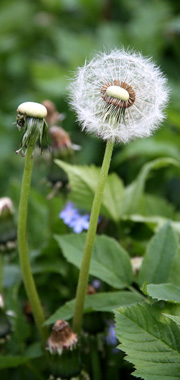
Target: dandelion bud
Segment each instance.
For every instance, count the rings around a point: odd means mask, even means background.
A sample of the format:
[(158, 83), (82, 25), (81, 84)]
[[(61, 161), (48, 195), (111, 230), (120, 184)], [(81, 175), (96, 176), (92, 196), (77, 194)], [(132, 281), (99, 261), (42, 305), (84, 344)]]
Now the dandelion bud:
[(33, 102), (26, 102), (19, 105), (17, 109), (17, 116), (16, 120), (17, 122), (17, 126), (20, 131), (23, 130), (23, 136), (21, 142), (20, 149), (15, 152), (24, 155), (23, 151), (27, 149), (30, 145), (34, 146), (39, 139), (39, 145), (42, 149), (42, 144), (43, 138), (47, 131), (47, 124), (45, 118), (47, 114), (46, 108), (41, 104)]
[(77, 336), (71, 329), (68, 322), (62, 320), (58, 320), (53, 326), (52, 333), (48, 339), (47, 342), (46, 348), (49, 352), (51, 354), (49, 358), (50, 364), (51, 374), (57, 378), (58, 377), (65, 379), (69, 379), (80, 375), (81, 371), (81, 363), (80, 358), (79, 349), (77, 345), (78, 340)]
[(77, 336), (71, 329), (67, 321), (62, 320), (58, 320), (54, 325), (52, 329), (52, 333), (50, 337), (48, 338), (47, 345), (46, 349), (52, 354), (55, 353), (59, 353), (57, 354), (61, 355), (64, 349), (72, 350), (75, 346), (77, 342)]
[(14, 209), (13, 204), (11, 199), (7, 197), (3, 197), (1, 198), (0, 199), (0, 218), (5, 217), (12, 215), (13, 215), (14, 211)]
[(14, 221), (13, 215), (14, 213), (14, 209), (13, 204), (11, 199), (7, 197), (3, 197), (1, 198), (0, 199), (0, 252), (4, 253), (9, 252), (15, 249), (16, 247), (16, 242), (17, 234), (16, 227)]
[(141, 267), (143, 261), (143, 257), (137, 257), (139, 256), (131, 258), (131, 263), (134, 275), (136, 276), (138, 274)]

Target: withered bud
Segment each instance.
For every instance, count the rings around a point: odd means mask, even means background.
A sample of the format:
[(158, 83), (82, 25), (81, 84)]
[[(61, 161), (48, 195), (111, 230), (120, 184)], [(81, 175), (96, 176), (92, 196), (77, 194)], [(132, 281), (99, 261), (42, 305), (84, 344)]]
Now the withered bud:
[(47, 111), (47, 113), (46, 120), (49, 126), (55, 125), (63, 120), (64, 120), (65, 117), (63, 113), (59, 113), (56, 109), (56, 108), (53, 102), (49, 100), (45, 100), (41, 103), (46, 107)]
[(139, 256), (131, 258), (131, 263), (134, 275), (137, 275), (138, 274), (142, 264), (143, 258), (144, 257), (140, 257)]
[(63, 320), (58, 320), (53, 326), (52, 330), (52, 334), (50, 336), (47, 341), (46, 348), (51, 354), (53, 354), (57, 353), (60, 355), (62, 354), (63, 350), (72, 350), (75, 346), (78, 340), (77, 336), (71, 329), (68, 322)]
[(96, 290), (92, 285), (88, 284), (86, 292), (87, 295), (95, 294), (96, 292)]
[(0, 217), (5, 217), (13, 214), (14, 213), (14, 209), (13, 204), (11, 199), (7, 197), (4, 197), (0, 198)]
[(69, 134), (62, 128), (57, 126), (53, 126), (49, 129), (49, 133), (51, 137), (52, 141), (52, 147), (56, 149), (67, 149), (72, 148), (72, 143), (70, 139)]

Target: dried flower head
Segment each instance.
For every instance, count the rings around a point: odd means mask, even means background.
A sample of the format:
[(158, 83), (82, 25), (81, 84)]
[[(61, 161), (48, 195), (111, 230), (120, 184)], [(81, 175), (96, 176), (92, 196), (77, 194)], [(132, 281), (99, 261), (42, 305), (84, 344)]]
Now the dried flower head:
[(86, 293), (88, 295), (96, 294), (96, 290), (93, 286), (93, 285), (88, 284), (87, 286)]
[(168, 97), (168, 90), (166, 86), (166, 79), (163, 75), (158, 67), (148, 59), (144, 58), (141, 54), (123, 50), (114, 50), (109, 54), (101, 53), (78, 70), (74, 80), (70, 85), (71, 99), (71, 104), (77, 113), (78, 119), (82, 124), (82, 128), (94, 133), (104, 139), (111, 139), (114, 141), (121, 141), (125, 143), (134, 138), (139, 137), (148, 137), (157, 128), (164, 118), (163, 111), (167, 103)]
[(41, 104), (33, 102), (26, 102), (19, 105), (17, 109), (17, 115), (16, 120), (19, 131), (23, 130), (23, 134), (21, 142), (20, 149), (15, 152), (24, 155), (24, 150), (30, 145), (34, 146), (39, 139), (39, 144), (42, 149), (42, 144), (43, 138), (46, 133), (47, 129), (47, 124), (45, 119), (47, 114), (46, 108)]
[(72, 331), (69, 325), (69, 323), (63, 320), (58, 320), (53, 326), (51, 336), (48, 338), (46, 348), (51, 354), (59, 353), (57, 354), (61, 355), (64, 349), (67, 349), (72, 350), (76, 345), (78, 339), (76, 334)]
[(55, 125), (60, 122), (64, 120), (65, 116), (63, 113), (59, 113), (56, 109), (56, 108), (53, 102), (49, 100), (44, 100), (42, 103), (45, 107), (47, 109), (47, 113), (46, 120), (48, 124), (48, 125), (52, 126)]

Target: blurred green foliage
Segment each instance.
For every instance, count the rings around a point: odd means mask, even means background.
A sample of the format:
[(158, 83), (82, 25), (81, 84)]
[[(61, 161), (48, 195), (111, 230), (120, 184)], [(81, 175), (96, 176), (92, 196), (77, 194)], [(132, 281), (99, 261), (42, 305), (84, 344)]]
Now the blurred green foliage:
[[(82, 149), (74, 155), (74, 165), (101, 164), (105, 142), (81, 132), (74, 114), (69, 107), (67, 87), (75, 69), (99, 51), (124, 47), (139, 51), (145, 56), (151, 57), (161, 67), (168, 79), (170, 90), (170, 100), (167, 112), (167, 119), (158, 131), (149, 139), (137, 140), (124, 146), (120, 144), (115, 147), (110, 171), (116, 172), (110, 180), (120, 182), (117, 175), (121, 177), (128, 194), (134, 196), (133, 192), (138, 183), (139, 174), (144, 164), (158, 158), (168, 162), (169, 158), (180, 162), (180, 4), (177, 0), (28, 0), (1, 0), (0, 11), (0, 158), (0, 196), (11, 196), (17, 213), (24, 159), (14, 153), (19, 147), (21, 135), (14, 123), (16, 118), (16, 110), (19, 104), (26, 101), (42, 102), (46, 98), (54, 102), (59, 112), (65, 113), (66, 117), (62, 122), (62, 127), (69, 132), (73, 143), (81, 145)], [(28, 235), (32, 268), (47, 317), (66, 301), (74, 297), (77, 280), (77, 269), (66, 263), (56, 243), (52, 238), (52, 233), (66, 234), (69, 230), (58, 217), (59, 212), (65, 203), (66, 195), (62, 192), (61, 196), (51, 199), (47, 202), (46, 196), (51, 191), (45, 183), (48, 172), (45, 153), (40, 157), (36, 154), (32, 182), (32, 187), (29, 205)], [(149, 172), (143, 183), (143, 189), (147, 194), (139, 200), (139, 210), (141, 217), (136, 224), (133, 215), (129, 216), (115, 225), (119, 217), (113, 218), (105, 228), (105, 234), (118, 238), (131, 255), (136, 254), (143, 255), (146, 242), (151, 236), (157, 223), (145, 216), (161, 215), (175, 220), (179, 229), (180, 189), (180, 169), (172, 164)], [(26, 363), (25, 339), (30, 345), (38, 338), (22, 313), (22, 306), (19, 302), (26, 298), (22, 284), (18, 261), (17, 252), (5, 260), (4, 277), (4, 286), (6, 290), (6, 307), (11, 310), (15, 310), (17, 316), (16, 323), (12, 316), (13, 337), (6, 350), (16, 356), (17, 363)], [(4, 379), (12, 375), (12, 380), (21, 378), (34, 379), (35, 368), (31, 368), (31, 372), (14, 368), (12, 373), (4, 373)], [(84, 203), (89, 212), (89, 205), (94, 189)], [(39, 347), (31, 346), (35, 357), (39, 357)], [(115, 202), (119, 195), (111, 197)]]

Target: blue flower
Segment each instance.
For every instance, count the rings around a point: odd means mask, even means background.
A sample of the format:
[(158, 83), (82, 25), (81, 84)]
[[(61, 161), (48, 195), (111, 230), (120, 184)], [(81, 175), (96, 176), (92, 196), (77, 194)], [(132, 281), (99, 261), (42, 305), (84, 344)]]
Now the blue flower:
[(68, 202), (63, 210), (60, 212), (59, 217), (63, 220), (66, 225), (70, 226), (70, 224), (73, 220), (77, 218), (78, 214), (78, 209), (75, 208), (73, 203), (72, 202)]
[(118, 343), (118, 341), (115, 334), (115, 328), (114, 323), (112, 320), (109, 324), (108, 331), (107, 330), (106, 340), (107, 344), (111, 345), (113, 347), (113, 351), (115, 354), (119, 352), (119, 351), (116, 347)]
[(75, 233), (80, 233), (84, 230), (88, 230), (89, 226), (89, 218), (90, 218), (89, 214), (84, 214), (77, 209), (72, 202), (68, 202), (65, 208), (60, 212), (59, 217), (63, 220), (65, 224), (72, 228)]

